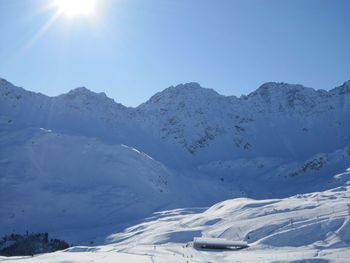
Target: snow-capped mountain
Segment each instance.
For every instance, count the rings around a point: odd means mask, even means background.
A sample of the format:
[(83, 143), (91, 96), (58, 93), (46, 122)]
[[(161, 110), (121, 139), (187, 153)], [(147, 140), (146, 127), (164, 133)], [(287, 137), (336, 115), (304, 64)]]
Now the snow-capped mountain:
[(109, 98), (103, 93), (96, 93), (84, 88), (78, 88), (60, 96), (50, 97), (15, 86), (0, 78), (0, 226), (0, 234), (16, 231), (49, 231), (72, 241), (81, 242), (95, 241), (105, 236), (115, 229), (160, 209), (190, 206), (207, 206), (219, 201), (235, 197), (268, 198), (287, 197), (295, 194), (325, 190), (343, 185), (350, 179), (346, 170), (350, 165), (350, 81), (330, 91), (320, 90), (282, 83), (266, 83), (247, 96), (222, 96), (213, 90), (200, 87), (198, 83), (190, 83), (168, 88), (154, 95), (146, 102), (135, 108), (126, 107)]
[[(316, 90), (298, 85), (279, 83), (266, 83), (247, 96), (235, 97), (225, 97), (209, 89), (202, 88), (196, 83), (183, 84), (168, 88), (154, 95), (150, 100), (136, 108), (128, 108), (115, 102), (103, 93), (97, 94), (85, 88), (78, 88), (60, 96), (50, 97), (26, 91), (1, 79), (1, 110), (3, 121), (11, 122), (11, 126), (38, 126), (83, 135), (100, 137), (108, 141), (127, 142), (151, 152), (154, 147), (140, 141), (139, 136), (143, 137), (142, 141), (153, 141), (158, 143), (160, 148), (164, 147), (173, 150), (177, 147), (185, 152), (186, 158), (200, 162), (228, 159), (246, 156), (280, 156), (301, 159), (320, 152), (330, 152), (348, 145), (350, 141), (349, 131), (350, 123), (347, 118), (350, 110), (350, 80), (341, 86), (330, 91)], [(177, 154), (166, 155), (162, 152), (159, 156), (160, 160), (167, 162), (169, 157), (175, 159)]]

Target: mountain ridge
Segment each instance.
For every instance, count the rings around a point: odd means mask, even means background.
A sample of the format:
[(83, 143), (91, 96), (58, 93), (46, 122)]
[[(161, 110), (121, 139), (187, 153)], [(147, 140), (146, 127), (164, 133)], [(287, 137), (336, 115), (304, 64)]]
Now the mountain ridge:
[[(325, 128), (340, 132), (335, 127), (339, 125), (345, 125), (347, 130), (349, 125), (346, 121), (346, 114), (350, 108), (350, 99), (347, 92), (349, 88), (349, 81), (335, 89), (329, 91), (317, 90), (299, 85), (271, 82), (263, 84), (255, 91), (244, 97), (223, 96), (210, 89), (201, 88), (198, 83), (182, 84), (170, 87), (154, 95), (146, 102), (135, 108), (127, 107), (114, 101), (103, 93), (96, 93), (85, 88), (74, 89), (67, 93), (53, 97), (31, 92), (15, 86), (4, 80), (0, 86), (2, 92), (0, 108), (4, 115), (21, 120), (26, 125), (30, 123), (50, 129), (57, 127), (72, 130), (76, 122), (80, 122), (82, 127), (86, 126), (85, 132), (100, 137), (103, 132), (105, 137), (121, 143), (129, 136), (131, 146), (138, 148), (138, 143), (133, 143), (143, 134), (148, 134), (149, 139), (155, 143), (166, 145), (176, 143), (192, 154), (197, 154), (209, 145), (222, 144), (231, 145), (230, 149), (237, 149), (230, 154), (235, 157), (235, 152), (241, 155), (261, 155), (260, 150), (264, 151), (265, 145), (257, 146), (263, 142), (263, 138), (259, 138), (257, 143), (253, 142), (257, 135), (261, 137), (273, 133), (276, 129), (268, 123), (271, 123), (280, 130), (278, 137), (284, 133), (290, 133), (282, 127), (288, 123), (294, 134), (300, 130), (304, 131), (303, 140), (307, 139), (307, 134), (326, 120), (330, 125)], [(285, 139), (280, 138), (279, 147), (285, 147)], [(149, 147), (140, 149), (153, 154)], [(259, 134), (255, 131), (257, 124), (261, 126)], [(337, 146), (327, 151), (342, 147), (340, 141)], [(345, 133), (337, 139), (342, 140), (346, 137)], [(132, 136), (131, 129), (137, 133)], [(299, 150), (294, 155), (304, 152)], [(97, 125), (90, 126), (94, 121)], [(124, 133), (125, 128), (130, 132)], [(317, 152), (310, 152), (309, 156)], [(254, 153), (255, 149), (259, 152)]]
[(60, 94), (55, 96), (49, 96), (44, 94), (40, 92), (35, 92), (27, 90), (21, 87), (15, 85), (11, 82), (4, 78), (0, 78), (0, 88), (11, 87), (19, 89), (36, 94), (40, 94), (50, 98), (54, 98), (69, 94), (84, 95), (88, 94), (104, 96), (127, 108), (131, 108), (135, 109), (146, 103), (150, 101), (154, 101), (158, 96), (173, 92), (178, 93), (181, 91), (183, 92), (196, 91), (206, 91), (207, 94), (211, 93), (213, 95), (219, 95), (220, 97), (241, 99), (245, 100), (249, 97), (253, 96), (257, 94), (264, 93), (263, 90), (274, 90), (279, 89), (282, 87), (289, 89), (310, 90), (321, 93), (332, 93), (337, 92), (349, 94), (350, 92), (350, 80), (345, 81), (342, 85), (332, 88), (328, 90), (320, 89), (316, 89), (309, 87), (304, 86), (301, 84), (291, 84), (283, 82), (266, 82), (260, 85), (256, 90), (252, 91), (247, 94), (241, 94), (240, 96), (232, 95), (223, 95), (214, 90), (214, 89), (202, 87), (199, 83), (195, 82), (182, 83), (175, 86), (170, 86), (156, 93), (147, 100), (139, 105), (134, 107), (126, 106), (120, 103), (116, 102), (114, 98), (109, 97), (103, 92), (96, 92), (91, 90), (84, 86), (74, 88), (65, 93)]
[[(21, 231), (29, 230), (38, 232), (48, 229), (59, 237), (80, 242), (99, 240), (128, 222), (143, 218), (160, 209), (170, 209), (187, 206), (208, 206), (220, 201), (236, 197), (247, 197), (263, 199), (284, 197), (341, 186), (349, 180), (350, 147), (350, 97), (348, 91), (349, 81), (331, 91), (316, 90), (298, 85), (279, 83), (267, 83), (245, 97), (223, 96), (210, 89), (201, 88), (198, 83), (180, 84), (158, 93), (136, 108), (126, 107), (101, 93), (97, 93), (81, 87), (61, 95), (53, 97), (24, 90), (0, 79), (0, 172), (0, 183), (4, 190), (0, 192), (0, 199), (5, 201), (0, 204), (0, 223), (5, 234), (14, 229)], [(69, 235), (70, 230), (76, 233), (76, 239)]]

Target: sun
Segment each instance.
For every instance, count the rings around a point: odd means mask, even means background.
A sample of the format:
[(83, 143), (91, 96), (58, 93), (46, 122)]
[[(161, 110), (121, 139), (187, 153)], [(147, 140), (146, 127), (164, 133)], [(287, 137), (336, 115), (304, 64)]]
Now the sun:
[(60, 13), (69, 16), (87, 15), (91, 15), (94, 11), (95, 7), (95, 0), (54, 0), (54, 4), (58, 7)]

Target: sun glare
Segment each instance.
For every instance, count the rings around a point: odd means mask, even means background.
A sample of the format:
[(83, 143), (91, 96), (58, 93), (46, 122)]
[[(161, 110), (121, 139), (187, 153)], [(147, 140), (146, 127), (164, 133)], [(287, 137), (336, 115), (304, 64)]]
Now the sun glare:
[(55, 5), (59, 8), (59, 12), (68, 16), (87, 15), (89, 15), (93, 13), (95, 8), (95, 0), (55, 0)]

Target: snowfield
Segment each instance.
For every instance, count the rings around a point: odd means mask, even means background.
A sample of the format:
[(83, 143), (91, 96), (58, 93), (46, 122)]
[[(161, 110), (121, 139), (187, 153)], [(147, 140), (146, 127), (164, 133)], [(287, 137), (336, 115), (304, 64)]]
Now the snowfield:
[[(5, 262), (206, 262), (350, 262), (350, 81), (328, 91), (283, 83), (266, 83), (250, 94), (239, 97), (221, 95), (196, 83), (188, 83), (170, 87), (154, 95), (146, 102), (135, 108), (126, 107), (109, 98), (103, 93), (95, 93), (82, 87), (56, 97), (30, 92), (0, 78), (0, 236), (11, 233), (48, 232), (53, 237), (65, 240), (74, 246), (65, 251), (31, 257), (0, 258)], [(193, 237), (202, 237), (247, 241), (249, 248), (241, 250), (212, 251), (192, 248)]]
[[(17, 257), (15, 262), (173, 262), (338, 262), (349, 262), (350, 254), (350, 186), (344, 186), (322, 192), (318, 192), (279, 199), (258, 200), (243, 198), (234, 199), (221, 202), (207, 209), (178, 209), (158, 212), (144, 222), (128, 228), (123, 232), (110, 235), (108, 239), (109, 244), (92, 247), (73, 247), (61, 252), (39, 255), (32, 257)], [(221, 250), (199, 249), (193, 248), (191, 242), (194, 238), (199, 236), (224, 238), (230, 240), (244, 240), (249, 244), (249, 248), (240, 250)], [(8, 259), (0, 258), (1, 262), (13, 262), (14, 258)]]

